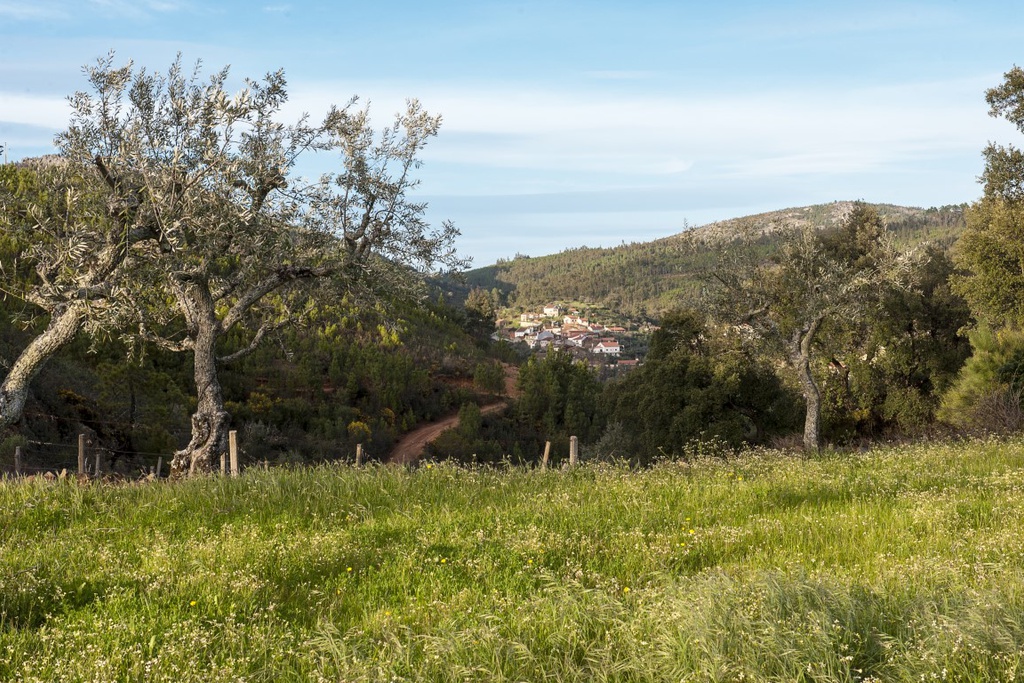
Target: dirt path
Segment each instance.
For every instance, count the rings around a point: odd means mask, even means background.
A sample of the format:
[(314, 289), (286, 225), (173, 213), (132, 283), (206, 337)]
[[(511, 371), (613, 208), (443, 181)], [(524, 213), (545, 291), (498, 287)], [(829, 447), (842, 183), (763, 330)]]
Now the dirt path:
[[(387, 461), (389, 464), (404, 465), (415, 463), (422, 456), (426, 446), (447, 429), (457, 427), (459, 423), (459, 416), (455, 414), (441, 420), (426, 424), (404, 435), (393, 449)], [(504, 408), (509, 404), (506, 400), (498, 403), (481, 406), (480, 413), (484, 415), (496, 412)]]
[[(458, 415), (454, 414), (441, 420), (423, 425), (404, 435), (395, 446), (386, 461), (388, 464), (405, 465), (415, 463), (422, 455), (427, 445), (434, 440), (445, 430), (457, 427), (459, 423)], [(505, 365), (505, 394), (513, 398), (517, 396), (518, 367), (510, 365)], [(509, 405), (508, 399), (480, 407), (481, 414), (485, 415), (500, 411)]]

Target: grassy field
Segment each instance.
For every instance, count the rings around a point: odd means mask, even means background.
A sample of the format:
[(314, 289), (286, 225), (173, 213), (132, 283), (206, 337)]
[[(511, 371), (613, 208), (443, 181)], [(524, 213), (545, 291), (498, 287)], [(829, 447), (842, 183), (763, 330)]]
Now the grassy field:
[(1024, 680), (1024, 443), (1019, 440), (906, 447), (809, 459), (773, 453), (751, 453), (734, 460), (662, 465), (643, 472), (596, 464), (568, 472), (468, 470), (434, 464), (411, 472), (395, 468), (356, 470), (338, 467), (247, 473), (242, 478), (120, 485), (0, 482), (0, 679), (18, 681), (819, 681)]

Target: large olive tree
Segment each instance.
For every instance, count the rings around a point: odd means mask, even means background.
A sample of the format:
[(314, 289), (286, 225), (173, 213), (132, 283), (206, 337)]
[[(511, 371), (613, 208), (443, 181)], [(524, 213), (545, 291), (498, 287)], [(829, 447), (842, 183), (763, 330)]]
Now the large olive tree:
[[(175, 455), (171, 468), (181, 473), (208, 470), (226, 449), (228, 421), (218, 377), (218, 365), (239, 355), (218, 356), (218, 345), (233, 328), (246, 327), (253, 348), (268, 331), (294, 321), (311, 284), (329, 279), (339, 292), (395, 291), (413, 280), (414, 269), (461, 265), (452, 247), (457, 232), (449, 223), (434, 231), (424, 220), (425, 205), (409, 199), (424, 144), (439, 131), (440, 121), (411, 100), (390, 126), (376, 133), (371, 126), (367, 108), (358, 108), (354, 99), (315, 121), (306, 116), (287, 124), (281, 120), (287, 93), (283, 72), (272, 73), (229, 94), (227, 68), (204, 78), (199, 65), (187, 72), (177, 60), (164, 75), (128, 66), (115, 67), (110, 56), (88, 70), (91, 91), (72, 96), (73, 124), (60, 137), (63, 153), (77, 159), (101, 159), (109, 174), (138, 193), (157, 236), (133, 282), (134, 315), (144, 338), (193, 356), (197, 400), (190, 443)], [(314, 154), (333, 154), (339, 169), (309, 182), (296, 174), (299, 157)]]
[[(5, 373), (0, 384), (0, 429), (20, 420), (28, 395), (29, 385), (48, 360), (73, 340), (79, 332), (109, 330), (116, 324), (118, 307), (124, 302), (133, 265), (145, 250), (154, 247), (157, 231), (153, 217), (134, 188), (118, 181), (100, 156), (65, 156), (64, 138), (59, 140), (60, 156), (0, 167), (0, 240), (4, 245), (0, 268), (3, 295), (25, 301), (28, 318), (39, 318), (38, 333), (13, 359), (0, 358)], [(105, 100), (99, 106), (110, 106)]]
[(738, 239), (724, 253), (720, 264), (712, 273), (712, 280), (717, 286), (713, 298), (715, 313), (724, 321), (741, 324), (759, 339), (769, 353), (778, 353), (795, 373), (806, 404), (803, 444), (806, 451), (820, 448), (822, 398), (820, 381), (815, 375), (815, 362), (821, 352), (818, 342), (823, 328), (831, 323), (863, 320), (866, 309), (879, 305), (883, 284), (905, 282), (911, 270), (912, 255), (899, 253), (884, 238), (883, 223), (874, 208), (858, 203), (840, 226), (827, 230), (804, 230), (787, 237), (773, 258), (765, 258), (753, 239)]

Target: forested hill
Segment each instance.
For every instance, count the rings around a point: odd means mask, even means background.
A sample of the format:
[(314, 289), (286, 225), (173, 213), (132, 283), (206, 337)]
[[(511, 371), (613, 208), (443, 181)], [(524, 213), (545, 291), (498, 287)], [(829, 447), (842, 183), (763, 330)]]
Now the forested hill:
[[(701, 287), (700, 273), (714, 263), (716, 251), (725, 243), (748, 236), (758, 240), (770, 251), (782, 236), (805, 227), (824, 228), (840, 224), (853, 208), (855, 202), (835, 202), (828, 204), (781, 210), (709, 224), (651, 242), (623, 244), (612, 248), (573, 248), (554, 255), (538, 257), (521, 256), (467, 273), (467, 285), (490, 290), (496, 288), (508, 294), (509, 305), (529, 308), (553, 301), (584, 301), (601, 305), (633, 315), (655, 315), (695, 299)], [(963, 205), (924, 209), (882, 204), (873, 204), (899, 243), (914, 244), (930, 241), (949, 247), (963, 228)]]

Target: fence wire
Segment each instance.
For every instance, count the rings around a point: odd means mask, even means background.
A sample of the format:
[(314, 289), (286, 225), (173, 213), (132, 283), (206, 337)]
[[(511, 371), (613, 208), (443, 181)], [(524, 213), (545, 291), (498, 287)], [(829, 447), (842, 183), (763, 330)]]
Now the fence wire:
[[(73, 475), (79, 473), (79, 445), (29, 440), (8, 453), (0, 453), (0, 473), (8, 475), (30, 475), (51, 472), (58, 475), (62, 470)], [(84, 461), (84, 473), (91, 475), (96, 475), (96, 464), (99, 457), (101, 474), (116, 474), (129, 477), (147, 475), (159, 466), (163, 475), (167, 474), (172, 454), (100, 447), (87, 443), (83, 449)]]

